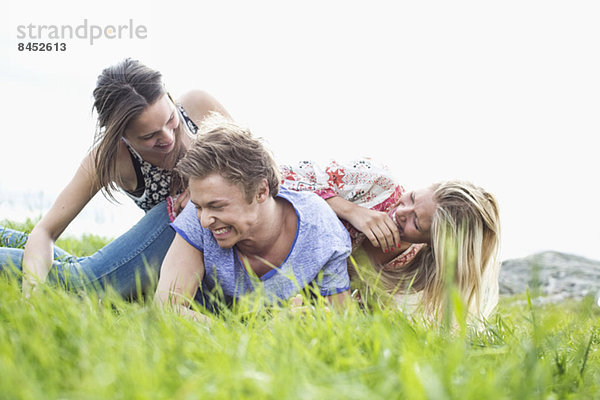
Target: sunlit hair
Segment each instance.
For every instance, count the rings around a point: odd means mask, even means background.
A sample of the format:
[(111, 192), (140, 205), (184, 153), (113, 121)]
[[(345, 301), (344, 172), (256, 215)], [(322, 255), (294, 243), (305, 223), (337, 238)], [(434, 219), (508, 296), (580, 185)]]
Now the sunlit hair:
[[(500, 226), (498, 207), (495, 197), (482, 189), (467, 182), (453, 181), (439, 184), (434, 192), (434, 200), (438, 205), (434, 214), (432, 226), (432, 241), (431, 245), (435, 258), (435, 273), (427, 283), (425, 291), (431, 311), (438, 311), (444, 302), (444, 277), (452, 276), (461, 297), (472, 315), (487, 317), (498, 302), (498, 290)], [(455, 266), (455, 271), (446, 271), (446, 268)]]
[[(93, 92), (94, 100), (94, 108), (97, 114), (97, 126), (93, 150), (97, 181), (99, 187), (103, 188), (106, 196), (114, 200), (113, 191), (124, 186), (121, 177), (117, 172), (117, 157), (119, 145), (129, 124), (141, 115), (144, 110), (158, 100), (167, 93), (163, 85), (161, 73), (154, 70), (133, 59), (127, 58), (117, 64), (104, 69), (97, 79), (96, 87)], [(186, 152), (181, 139), (184, 124), (180, 123), (175, 132), (176, 149), (169, 155), (168, 163), (174, 163)], [(171, 192), (175, 193), (182, 190), (183, 185), (180, 179), (174, 176), (171, 185)]]
[(432, 242), (423, 247), (411, 263), (404, 267), (394, 270), (387, 270), (377, 267), (381, 284), (387, 289), (395, 293), (418, 292), (422, 309), (425, 313), (439, 318), (444, 314), (447, 298), (447, 278), (451, 278), (471, 317), (486, 318), (492, 312), (498, 301), (498, 277), (500, 265), (498, 257), (500, 238), (500, 224), (497, 201), (493, 195), (468, 182), (456, 181), (449, 181), (432, 185), (433, 199), (436, 204), (436, 209), (433, 215), (431, 229)]
[(214, 173), (219, 173), (225, 179), (243, 189), (246, 200), (250, 203), (257, 193), (259, 186), (263, 179), (267, 180), (269, 188), (270, 196), (276, 196), (279, 190), (280, 178), (279, 169), (272, 156), (259, 139), (253, 137), (250, 131), (224, 118), (220, 114), (212, 113), (203, 122), (199, 128), (198, 134), (184, 158), (177, 165), (175, 170), (187, 180), (191, 178), (203, 178)]

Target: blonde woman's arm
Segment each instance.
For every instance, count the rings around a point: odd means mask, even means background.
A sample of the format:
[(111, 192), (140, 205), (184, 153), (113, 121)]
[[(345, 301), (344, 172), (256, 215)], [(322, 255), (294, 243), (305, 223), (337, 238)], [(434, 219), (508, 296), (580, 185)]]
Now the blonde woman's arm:
[(360, 159), (349, 162), (332, 161), (323, 168), (313, 161), (302, 161), (294, 165), (284, 165), (280, 167), (282, 175), (282, 186), (292, 190), (302, 191), (307, 190), (312, 191), (324, 198), (339, 218), (347, 221), (359, 231), (364, 233), (373, 246), (389, 252), (400, 246), (400, 234), (394, 222), (386, 213), (372, 209), (385, 204), (398, 191), (398, 186), (392, 178), (387, 168), (380, 166), (368, 159)]
[(88, 155), (81, 163), (73, 178), (59, 195), (51, 208), (36, 225), (30, 234), (24, 250), (22, 265), (23, 271), (23, 290), (26, 295), (33, 289), (36, 283), (45, 281), (52, 265), (54, 243), (70, 223), (99, 190), (96, 183), (92, 157)]
[(383, 252), (390, 252), (400, 247), (401, 243), (399, 230), (393, 220), (384, 212), (378, 211), (363, 207), (337, 196), (327, 198), (326, 201), (339, 218), (347, 221), (359, 231), (364, 234), (374, 247), (380, 248)]

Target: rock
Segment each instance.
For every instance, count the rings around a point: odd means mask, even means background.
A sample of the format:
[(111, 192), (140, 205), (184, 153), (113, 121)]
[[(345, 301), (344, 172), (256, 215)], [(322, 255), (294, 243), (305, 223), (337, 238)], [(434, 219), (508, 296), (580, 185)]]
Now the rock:
[(546, 251), (522, 258), (506, 260), (502, 262), (499, 281), (501, 295), (512, 295), (525, 293), (528, 286), (531, 294), (542, 297), (544, 301), (554, 302), (570, 298), (579, 300), (588, 295), (596, 296), (600, 291), (600, 262), (569, 254), (551, 251)]

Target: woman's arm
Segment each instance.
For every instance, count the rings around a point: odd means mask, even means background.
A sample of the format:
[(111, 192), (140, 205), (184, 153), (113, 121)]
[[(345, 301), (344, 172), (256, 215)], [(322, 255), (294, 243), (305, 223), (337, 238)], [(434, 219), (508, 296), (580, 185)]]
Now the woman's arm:
[(326, 201), (340, 219), (346, 220), (359, 231), (364, 234), (374, 247), (378, 247), (385, 252), (390, 252), (400, 247), (401, 241), (398, 229), (394, 222), (386, 213), (362, 207), (340, 197), (336, 196), (327, 199)]
[(56, 240), (83, 208), (99, 190), (94, 176), (95, 172), (92, 156), (88, 155), (81, 163), (73, 178), (60, 194), (51, 208), (33, 229), (25, 246), (22, 265), (24, 275), (23, 284), (23, 291), (28, 294), (36, 283), (45, 281), (53, 262), (53, 245)]
[[(188, 115), (194, 122), (198, 126), (202, 123), (203, 119), (212, 112), (216, 112), (222, 115), (226, 118), (231, 119), (231, 117), (225, 109), (216, 99), (206, 92), (199, 90), (193, 90), (184, 94), (178, 101), (183, 107)], [(176, 216), (185, 208), (190, 197), (188, 188), (185, 191), (178, 196), (173, 205), (173, 210)]]
[(285, 165), (280, 167), (283, 179), (282, 186), (292, 190), (309, 190), (316, 193), (326, 200), (339, 218), (347, 221), (366, 236), (374, 246), (388, 252), (398, 247), (400, 243), (400, 236), (396, 225), (386, 213), (370, 209), (385, 204), (395, 194), (398, 189), (386, 168), (379, 166), (367, 159), (363, 159), (344, 163), (332, 162), (323, 169), (311, 161), (303, 161), (293, 166)]
[(226, 118), (231, 119), (231, 117), (222, 105), (212, 96), (206, 92), (199, 90), (191, 90), (180, 97), (179, 102), (183, 107), (190, 118), (199, 126), (202, 122), (202, 120), (212, 112), (217, 112)]
[(204, 276), (204, 272), (203, 253), (191, 245), (177, 233), (163, 261), (160, 272), (160, 277), (154, 298), (154, 302), (161, 305), (166, 304), (177, 305), (183, 314), (189, 314), (189, 300), (193, 299)]

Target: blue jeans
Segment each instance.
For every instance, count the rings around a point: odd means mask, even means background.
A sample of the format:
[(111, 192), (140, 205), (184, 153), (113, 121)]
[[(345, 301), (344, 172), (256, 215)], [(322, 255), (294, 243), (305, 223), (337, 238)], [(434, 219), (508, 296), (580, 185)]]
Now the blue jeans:
[[(58, 247), (54, 246), (54, 260), (48, 277), (49, 281), (58, 283), (72, 290), (78, 290), (85, 287), (104, 290), (108, 284), (122, 296), (128, 298), (135, 297), (138, 291), (138, 283), (143, 294), (157, 282), (161, 265), (175, 234), (170, 225), (165, 201), (155, 206), (135, 225), (125, 233), (92, 255), (85, 257), (74, 257)], [(0, 227), (0, 235), (1, 245), (6, 247), (0, 247), (0, 271), (13, 266), (21, 271), (23, 249), (13, 248), (23, 244), (27, 241), (27, 235), (21, 232)]]

